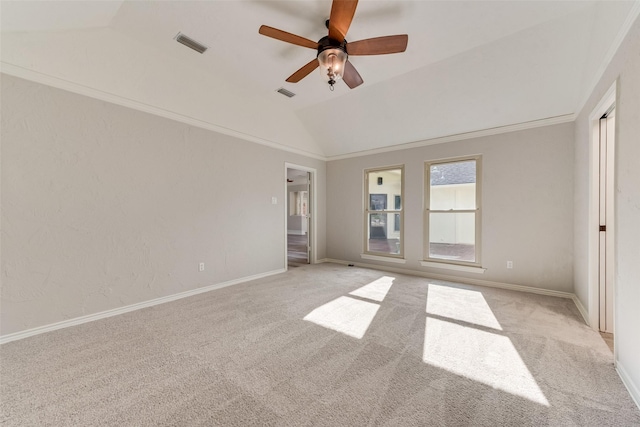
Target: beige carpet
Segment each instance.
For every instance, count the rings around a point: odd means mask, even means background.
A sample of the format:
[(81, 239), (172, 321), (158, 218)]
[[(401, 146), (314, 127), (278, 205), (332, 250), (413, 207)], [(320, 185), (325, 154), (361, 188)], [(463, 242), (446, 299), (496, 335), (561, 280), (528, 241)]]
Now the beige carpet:
[(2, 426), (81, 426), (210, 425), (358, 426), (377, 425), (400, 426), (621, 426), (640, 425), (640, 414), (614, 370), (611, 353), (599, 335), (585, 326), (571, 300), (515, 292), (453, 284), (420, 278), (328, 264), (295, 268), (287, 273), (118, 316), (9, 343), (0, 347)]

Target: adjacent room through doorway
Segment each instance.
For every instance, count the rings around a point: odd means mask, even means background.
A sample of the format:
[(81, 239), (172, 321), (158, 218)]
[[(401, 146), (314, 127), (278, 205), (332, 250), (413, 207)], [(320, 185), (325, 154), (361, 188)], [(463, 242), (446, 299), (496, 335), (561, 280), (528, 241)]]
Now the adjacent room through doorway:
[(286, 171), (287, 189), (286, 226), (287, 232), (287, 263), (288, 267), (296, 267), (311, 263), (311, 240), (310, 236), (311, 226), (311, 202), (311, 188), (312, 172), (288, 166)]

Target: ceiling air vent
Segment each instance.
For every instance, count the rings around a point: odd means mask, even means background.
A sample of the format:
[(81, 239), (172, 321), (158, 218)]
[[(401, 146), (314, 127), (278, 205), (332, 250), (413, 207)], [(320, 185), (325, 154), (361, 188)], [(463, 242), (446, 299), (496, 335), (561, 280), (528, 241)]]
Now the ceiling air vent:
[(292, 92), (283, 88), (281, 88), (277, 90), (277, 92), (286, 96), (290, 98), (296, 95)]
[(179, 32), (176, 36), (175, 40), (184, 45), (200, 53), (201, 54), (205, 52), (208, 48), (208, 47)]

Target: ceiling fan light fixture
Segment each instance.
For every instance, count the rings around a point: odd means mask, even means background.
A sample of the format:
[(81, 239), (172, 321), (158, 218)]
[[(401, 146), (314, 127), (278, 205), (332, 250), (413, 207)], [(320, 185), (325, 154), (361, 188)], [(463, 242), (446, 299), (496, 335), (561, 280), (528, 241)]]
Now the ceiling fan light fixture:
[(347, 44), (346, 35), (351, 24), (358, 4), (358, 0), (332, 0), (330, 18), (324, 22), (328, 29), (328, 35), (315, 42), (309, 39), (275, 28), (263, 25), (259, 29), (259, 34), (295, 45), (311, 49), (317, 49), (316, 59), (309, 62), (296, 71), (285, 80), (289, 83), (297, 83), (319, 67), (322, 77), (330, 85), (330, 89), (334, 91), (334, 85), (341, 78), (350, 89), (354, 89), (364, 83), (362, 78), (352, 63), (348, 59), (349, 54), (354, 55), (380, 55), (404, 52), (407, 46), (408, 38), (406, 34), (378, 37), (360, 40)]
[(330, 86), (331, 90), (334, 89), (333, 85), (343, 77), (346, 62), (348, 58), (346, 51), (338, 47), (332, 47), (323, 50), (319, 53), (317, 58), (320, 66), (320, 71), (324, 79)]

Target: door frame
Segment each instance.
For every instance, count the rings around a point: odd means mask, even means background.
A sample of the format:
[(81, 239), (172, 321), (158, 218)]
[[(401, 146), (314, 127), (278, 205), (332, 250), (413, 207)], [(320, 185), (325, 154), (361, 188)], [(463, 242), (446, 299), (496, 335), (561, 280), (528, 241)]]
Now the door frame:
[[(292, 163), (285, 162), (284, 167), (284, 195), (283, 200), (288, 201), (287, 169), (294, 169), (310, 173), (311, 178), (311, 182), (309, 186), (310, 192), (308, 199), (311, 205), (308, 211), (310, 216), (308, 235), (311, 245), (310, 244), (311, 251), (309, 259), (309, 264), (317, 264), (317, 241), (316, 237), (317, 223), (317, 169)], [(287, 224), (289, 207), (285, 205), (284, 214), (284, 262), (285, 270), (288, 270), (287, 230)]]
[[(600, 204), (600, 226), (604, 225), (606, 230), (600, 231), (599, 254), (600, 267), (599, 276), (599, 328), (601, 332), (613, 333), (614, 320), (615, 264), (615, 212), (614, 207), (615, 185), (615, 103), (600, 120)], [(604, 215), (604, 223), (602, 220)]]
[[(600, 255), (600, 239), (599, 224), (600, 218), (600, 119), (616, 105), (617, 81), (616, 79), (589, 116), (589, 140), (590, 144), (589, 159), (589, 181), (588, 244), (588, 279), (589, 299), (588, 303), (589, 325), (596, 331), (600, 331), (600, 290), (599, 277)], [(615, 239), (615, 217), (607, 219), (607, 239)], [(614, 282), (613, 303), (614, 310), (613, 331), (615, 337), (616, 320), (615, 297), (615, 284)], [(615, 280), (615, 258), (613, 264)], [(613, 208), (615, 213), (615, 194)]]

